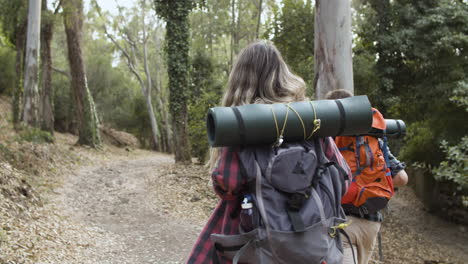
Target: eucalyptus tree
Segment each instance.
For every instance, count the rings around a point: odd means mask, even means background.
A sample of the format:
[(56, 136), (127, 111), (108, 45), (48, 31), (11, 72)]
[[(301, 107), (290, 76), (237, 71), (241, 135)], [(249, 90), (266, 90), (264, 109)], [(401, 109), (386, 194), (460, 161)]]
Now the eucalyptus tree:
[[(127, 10), (119, 6), (119, 14), (111, 17), (112, 23), (105, 17), (96, 1), (92, 1), (100, 17), (103, 21), (102, 28), (107, 38), (114, 44), (116, 48), (122, 55), (125, 60), (128, 67), (139, 83), (143, 94), (145, 98), (146, 106), (152, 130), (152, 137), (155, 149), (161, 149), (159, 137), (160, 133), (158, 123), (156, 119), (153, 107), (151, 92), (154, 86), (156, 89), (159, 109), (164, 111), (164, 104), (161, 95), (159, 83), (152, 72), (158, 71), (158, 69), (151, 69), (151, 65), (159, 66), (156, 64), (151, 64), (150, 60), (149, 49), (159, 44), (162, 33), (162, 21), (152, 14), (149, 0), (138, 0), (137, 5)], [(164, 123), (168, 124), (168, 115), (164, 112), (162, 116)], [(112, 24), (111, 31), (107, 25)], [(166, 132), (167, 135), (171, 133)]]
[(155, 10), (166, 22), (166, 49), (168, 68), (170, 99), (170, 109), (172, 120), (174, 136), (173, 135), (174, 144), (175, 158), (176, 162), (191, 163), (190, 147), (188, 133), (188, 90), (189, 49), (190, 45), (189, 40), (189, 21), (188, 16), (191, 10), (197, 5), (198, 1), (192, 0), (182, 0), (178, 1), (166, 0), (155, 0)]
[(100, 146), (101, 142), (98, 125), (99, 121), (97, 115), (93, 99), (88, 87), (82, 52), (82, 38), (83, 16), (83, 0), (62, 0), (63, 14), (63, 18), (67, 40), (68, 58), (70, 66), (71, 83), (74, 105), (76, 112), (78, 124), (79, 136), (78, 144), (88, 145), (94, 147)]
[(48, 4), (47, 0), (42, 0), (42, 7), (41, 40), (41, 53), (42, 83), (42, 88), (40, 91), (40, 105), (39, 103), (40, 128), (43, 130), (53, 134), (54, 130), (53, 94), (54, 94), (52, 83), (52, 50), (51, 46), (54, 32), (54, 26), (58, 11), (60, 10), (60, 2), (56, 3), (55, 11), (48, 10)]
[(24, 82), (23, 109), (21, 119), (24, 124), (37, 127), (39, 124), (39, 91), (38, 87), (39, 71), (40, 35), (41, 13), (41, 1), (29, 0), (28, 9), (28, 18), (26, 44), (25, 59)]
[(354, 92), (353, 79), (352, 56), (351, 17), (351, 11), (350, 0), (316, 0), (315, 15), (315, 34), (314, 38), (315, 46), (315, 56), (314, 79), (315, 97), (319, 99), (323, 98), (326, 93), (331, 90), (342, 89)]

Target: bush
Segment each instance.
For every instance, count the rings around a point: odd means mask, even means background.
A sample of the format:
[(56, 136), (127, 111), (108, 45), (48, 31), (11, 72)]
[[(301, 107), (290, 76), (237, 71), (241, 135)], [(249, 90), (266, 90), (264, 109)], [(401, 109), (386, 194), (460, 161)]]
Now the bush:
[(209, 108), (213, 107), (218, 104), (220, 97), (218, 93), (212, 91), (210, 92), (206, 92), (202, 94), (200, 100), (195, 104), (189, 105), (189, 134), (191, 145), (192, 155), (198, 159), (198, 163), (204, 163), (207, 157), (208, 152), (209, 148), (207, 137), (206, 123), (206, 115)]
[(197, 52), (192, 61), (192, 67), (190, 73), (191, 80), (190, 95), (191, 100), (188, 107), (189, 115), (189, 135), (191, 147), (191, 154), (198, 159), (198, 163), (204, 163), (206, 159), (209, 148), (206, 130), (206, 115), (209, 108), (218, 105), (221, 97), (222, 85), (221, 83), (217, 83), (213, 80), (214, 72), (214, 67), (210, 57), (201, 52)]
[[(439, 144), (436, 140), (433, 131), (429, 125), (429, 123), (425, 121), (413, 123), (407, 127), (407, 135), (405, 139), (405, 144), (401, 150), (401, 159), (408, 162), (421, 162), (426, 163), (430, 160), (434, 161), (435, 150), (439, 150)], [(442, 154), (436, 162), (430, 164), (435, 165), (443, 159)]]
[(16, 141), (22, 142), (26, 141), (36, 143), (53, 143), (54, 141), (54, 137), (48, 132), (35, 128), (23, 128), (18, 134), (16, 137)]
[(435, 168), (432, 170), (434, 177), (438, 180), (447, 180), (455, 182), (459, 191), (463, 189), (468, 190), (468, 136), (464, 136), (458, 144), (453, 146), (449, 146), (447, 141), (442, 141), (441, 146), (442, 150), (446, 155), (446, 159), (440, 163), (440, 166)]
[(143, 148), (152, 148), (153, 141), (152, 138), (152, 132), (151, 123), (146, 105), (146, 100), (142, 94), (138, 94), (133, 100), (131, 106), (129, 119), (125, 121), (126, 120), (120, 120), (120, 125), (123, 127), (127, 127), (129, 132), (136, 136), (139, 140)]
[(7, 46), (1, 46), (1, 41), (0, 44), (0, 82), (0, 94), (10, 94), (15, 86), (15, 79), (16, 75), (15, 70), (15, 51), (11, 48)]

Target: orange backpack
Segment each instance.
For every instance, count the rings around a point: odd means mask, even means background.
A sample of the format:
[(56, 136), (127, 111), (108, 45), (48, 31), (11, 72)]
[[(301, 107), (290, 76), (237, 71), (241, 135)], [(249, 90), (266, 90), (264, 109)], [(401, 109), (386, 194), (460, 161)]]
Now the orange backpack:
[[(385, 137), (383, 137), (383, 145), (381, 146), (377, 137), (366, 135), (358, 136), (344, 136), (336, 137), (335, 142), (341, 153), (346, 160), (353, 174), (353, 179), (346, 194), (342, 197), (342, 205), (346, 213), (352, 213), (361, 215), (365, 214), (374, 213), (386, 207), (388, 202), (394, 193), (393, 183), (390, 171), (388, 167), (388, 156)], [(385, 120), (379, 111), (373, 108), (373, 116), (372, 129), (385, 132), (386, 127)]]

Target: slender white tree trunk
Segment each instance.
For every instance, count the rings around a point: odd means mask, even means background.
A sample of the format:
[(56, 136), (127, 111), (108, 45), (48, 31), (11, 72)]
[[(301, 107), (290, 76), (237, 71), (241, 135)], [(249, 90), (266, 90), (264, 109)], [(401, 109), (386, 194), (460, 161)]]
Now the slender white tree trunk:
[(152, 96), (148, 93), (150, 92), (148, 90), (145, 96), (146, 98), (146, 102), (150, 119), (152, 131), (152, 135), (155, 146), (155, 150), (157, 148), (159, 143), (158, 136), (158, 128), (156, 120), (154, 113), (151, 97)]
[(329, 91), (339, 89), (343, 89), (354, 92), (353, 79), (352, 58), (351, 13), (350, 0), (316, 0), (315, 17), (315, 75), (314, 82), (316, 99), (323, 99), (325, 94)]
[(24, 124), (35, 126), (38, 126), (38, 107), (39, 103), (38, 80), (39, 63), (38, 62), (40, 46), (40, 32), (41, 10), (41, 0), (29, 0), (28, 13), (28, 19), (25, 62), (24, 81), (24, 88), (22, 120)]

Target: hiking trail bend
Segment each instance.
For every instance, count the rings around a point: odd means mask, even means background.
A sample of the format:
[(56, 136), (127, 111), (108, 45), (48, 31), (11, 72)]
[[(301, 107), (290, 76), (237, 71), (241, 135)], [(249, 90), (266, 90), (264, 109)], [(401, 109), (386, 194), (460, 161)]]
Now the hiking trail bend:
[(93, 235), (88, 243), (84, 243), (77, 263), (182, 263), (189, 253), (200, 230), (200, 225), (181, 218), (176, 218), (167, 213), (170, 208), (164, 208), (152, 199), (153, 188), (161, 175), (161, 168), (175, 163), (172, 156), (159, 153), (152, 153), (147, 155), (108, 161), (100, 165), (85, 167), (65, 177), (64, 185), (57, 191), (58, 195), (54, 200), (55, 205), (61, 207), (65, 215), (85, 226), (85, 231), (98, 233), (98, 236)]

